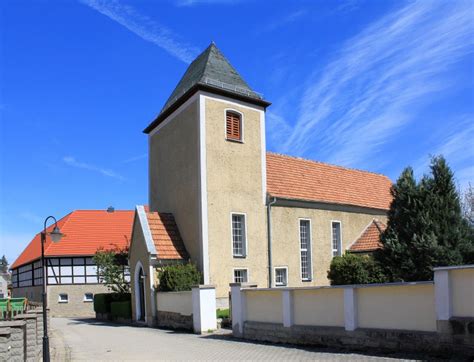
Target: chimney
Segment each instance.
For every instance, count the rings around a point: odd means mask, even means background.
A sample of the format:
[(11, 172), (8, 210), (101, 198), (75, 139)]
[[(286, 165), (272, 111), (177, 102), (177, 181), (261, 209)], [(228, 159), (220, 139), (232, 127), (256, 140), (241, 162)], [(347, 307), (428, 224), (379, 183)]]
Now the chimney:
[(107, 212), (109, 213), (113, 213), (115, 211), (114, 207), (110, 206), (107, 208)]

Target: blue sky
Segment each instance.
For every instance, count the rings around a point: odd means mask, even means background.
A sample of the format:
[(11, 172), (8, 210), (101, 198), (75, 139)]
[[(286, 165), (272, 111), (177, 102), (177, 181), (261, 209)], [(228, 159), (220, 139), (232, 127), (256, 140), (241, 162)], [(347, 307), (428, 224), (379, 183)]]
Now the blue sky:
[(124, 210), (147, 202), (147, 137), (141, 132), (159, 111), (191, 60), (213, 40), (253, 89), (263, 93), (273, 104), (267, 111), (267, 146), (269, 150), (386, 174), (394, 180), (405, 166), (412, 165), (419, 176), (426, 172), (430, 154), (445, 154), (462, 188), (474, 179), (474, 6), (472, 1), (410, 1), (346, 0), (282, 1), (236, 0), (100, 1), (96, 0), (18, 1), (6, 0), (1, 4), (0, 84), (0, 254), (6, 254), (11, 263), (42, 225), (44, 218), (51, 214), (60, 217), (75, 209), (105, 209), (109, 204)]

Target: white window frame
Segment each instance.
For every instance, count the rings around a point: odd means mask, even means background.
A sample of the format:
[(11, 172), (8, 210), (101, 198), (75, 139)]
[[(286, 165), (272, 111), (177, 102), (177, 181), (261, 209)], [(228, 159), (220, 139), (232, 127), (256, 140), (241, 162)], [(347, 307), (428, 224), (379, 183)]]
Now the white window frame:
[[(274, 282), (276, 287), (284, 287), (288, 286), (288, 280), (289, 276), (288, 271), (288, 266), (278, 266), (274, 267)], [(286, 284), (277, 283), (277, 270), (281, 270), (279, 269), (285, 270), (286, 276)]]
[[(86, 292), (85, 294), (84, 292), (84, 296), (83, 301), (89, 303), (94, 301), (94, 293), (90, 292)], [(91, 299), (88, 299), (86, 296), (89, 294), (93, 296), (92, 297)]]
[[(69, 298), (68, 293), (59, 293), (58, 298), (58, 303), (63, 303), (65, 304), (69, 302)], [(65, 300), (60, 297), (62, 296), (66, 296), (66, 299)]]
[(331, 220), (330, 225), (330, 240), (331, 258), (332, 258), (339, 255), (334, 255), (334, 252), (338, 250), (336, 249), (334, 249), (333, 246), (333, 224), (335, 223), (339, 224), (340, 235), (339, 246), (340, 254), (342, 257), (343, 253), (342, 245), (343, 243), (342, 222), (339, 220)]
[[(312, 281), (313, 279), (313, 271), (312, 248), (312, 224), (311, 219), (307, 218), (299, 218), (298, 221), (298, 229), (297, 227), (298, 234), (299, 256), (299, 266), (300, 272), (299, 276), (301, 280), (305, 282)], [(309, 249), (307, 249), (308, 253), (309, 269), (309, 278), (303, 278), (302, 275), (302, 268), (301, 251), (302, 253), (301, 244), (301, 230), (300, 232), (301, 226), (301, 221), (308, 221), (309, 223)]]
[[(247, 236), (248, 232), (247, 214), (246, 213), (236, 212), (231, 212), (230, 215), (230, 225), (231, 253), (232, 257), (238, 259), (247, 258), (248, 254), (248, 240)], [(245, 233), (244, 234), (245, 239), (243, 245), (244, 249), (243, 251), (243, 255), (234, 255), (234, 251), (233, 242), (234, 244), (233, 235), (233, 221), (232, 219), (234, 215), (239, 216), (243, 216), (244, 220)]]
[[(244, 127), (244, 114), (241, 112), (233, 108), (225, 108), (224, 111), (224, 136), (225, 140), (230, 142), (245, 143), (244, 140), (244, 134), (245, 136)], [(236, 113), (240, 115), (241, 129), (241, 138), (240, 140), (230, 139), (232, 138), (227, 138), (227, 112), (232, 112)]]
[(243, 267), (232, 268), (232, 280), (235, 284), (235, 271), (238, 271), (245, 270), (247, 274), (247, 281), (241, 283), (248, 283), (250, 279), (250, 275), (249, 270), (250, 269)]

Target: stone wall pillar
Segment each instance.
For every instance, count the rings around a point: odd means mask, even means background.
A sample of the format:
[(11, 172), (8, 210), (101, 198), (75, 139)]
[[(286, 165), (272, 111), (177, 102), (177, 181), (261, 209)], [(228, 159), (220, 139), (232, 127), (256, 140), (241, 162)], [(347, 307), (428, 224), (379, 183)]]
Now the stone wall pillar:
[[(0, 322), (0, 360), (3, 361), (22, 362), (26, 360), (25, 355), (26, 347), (25, 343), (26, 337), (26, 322), (23, 320), (16, 320), (14, 321), (8, 321)], [(2, 356), (8, 357), (4, 360)]]
[(344, 290), (344, 309), (345, 331), (354, 331), (357, 327), (358, 323), (357, 308), (357, 292), (356, 288), (352, 287), (345, 287)]
[(1, 327), (0, 330), (0, 361), (9, 361), (10, 359), (10, 349), (11, 329), (8, 327)]
[(21, 320), (25, 321), (25, 327), (26, 325), (25, 334), (25, 361), (35, 361), (37, 356), (37, 321), (36, 323), (37, 316), (34, 314), (20, 314), (16, 316), (15, 315), (14, 320)]
[(286, 327), (291, 327), (294, 323), (294, 318), (293, 297), (293, 292), (290, 290), (283, 290), (282, 293), (283, 318), (283, 326)]
[(216, 304), (216, 297), (215, 286), (207, 285), (200, 285), (192, 288), (193, 323), (193, 327), (195, 334), (217, 329)]
[(233, 335), (237, 337), (243, 337), (243, 326), (246, 319), (247, 314), (246, 309), (246, 298), (245, 293), (240, 289), (245, 288), (256, 288), (258, 285), (254, 285), (245, 283), (230, 283), (231, 291), (231, 303), (232, 321), (232, 325)]

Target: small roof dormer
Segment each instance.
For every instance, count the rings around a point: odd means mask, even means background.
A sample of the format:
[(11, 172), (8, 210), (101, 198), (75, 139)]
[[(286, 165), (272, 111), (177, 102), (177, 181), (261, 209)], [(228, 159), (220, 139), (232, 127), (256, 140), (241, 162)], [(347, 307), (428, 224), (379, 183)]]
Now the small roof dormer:
[(252, 90), (213, 42), (190, 64), (190, 65), (155, 120), (144, 130), (144, 133), (148, 133), (195, 93), (199, 90), (204, 90), (209, 92), (226, 96), (262, 106), (266, 108), (270, 103), (264, 99), (262, 95)]

